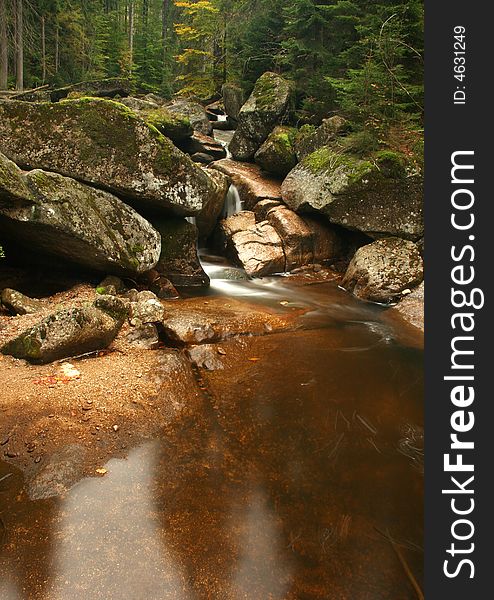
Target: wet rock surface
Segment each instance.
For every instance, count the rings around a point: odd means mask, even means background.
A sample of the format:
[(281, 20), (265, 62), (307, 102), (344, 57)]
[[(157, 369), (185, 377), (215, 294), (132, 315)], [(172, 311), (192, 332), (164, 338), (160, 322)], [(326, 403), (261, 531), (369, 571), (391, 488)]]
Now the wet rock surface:
[(420, 284), (423, 278), (423, 262), (416, 245), (411, 242), (397, 238), (386, 238), (361, 247), (354, 256), (341, 283), (343, 287), (359, 298), (376, 302), (387, 303), (397, 301), (410, 292), (412, 288)]
[(296, 325), (296, 320), (304, 311), (296, 308), (276, 311), (239, 300), (216, 297), (212, 297), (208, 300), (200, 299), (188, 299), (176, 304), (167, 304), (163, 325), (166, 336), (173, 342), (186, 345), (218, 341), (238, 335), (263, 335), (277, 331), (293, 329)]
[(252, 164), (239, 162), (229, 159), (224, 159), (215, 162), (211, 167), (220, 171), (228, 176), (237, 188), (244, 207), (250, 210), (260, 201), (264, 199), (281, 200), (281, 182), (277, 179), (263, 174), (259, 166)]

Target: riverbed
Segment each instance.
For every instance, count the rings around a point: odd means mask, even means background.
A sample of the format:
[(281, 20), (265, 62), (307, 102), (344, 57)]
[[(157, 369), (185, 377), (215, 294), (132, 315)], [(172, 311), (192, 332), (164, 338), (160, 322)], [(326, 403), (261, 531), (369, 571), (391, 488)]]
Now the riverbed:
[(195, 369), (197, 392), (191, 409), (147, 440), (130, 445), (61, 495), (39, 500), (30, 500), (24, 477), (12, 461), (0, 464), (0, 592), (1, 600), (156, 599), (248, 599), (411, 600), (417, 597), (422, 575), (422, 456), (423, 394), (422, 349), (407, 324), (389, 320), (383, 308), (355, 300), (332, 281), (322, 283), (305, 278), (278, 276), (255, 281), (246, 279), (241, 271), (217, 258), (203, 255), (203, 263), (213, 282), (203, 301), (215, 295), (270, 306), (305, 310), (295, 330), (260, 336), (233, 337), (211, 345), (218, 364), (210, 370)]

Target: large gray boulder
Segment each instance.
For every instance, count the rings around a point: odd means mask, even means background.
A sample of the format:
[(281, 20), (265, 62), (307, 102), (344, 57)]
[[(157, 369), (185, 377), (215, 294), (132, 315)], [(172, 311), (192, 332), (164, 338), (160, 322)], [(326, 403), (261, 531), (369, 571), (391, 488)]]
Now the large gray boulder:
[(423, 276), (423, 262), (416, 245), (412, 242), (397, 238), (384, 238), (359, 248), (350, 263), (341, 284), (346, 289), (359, 298), (380, 303), (390, 303), (398, 300), (409, 293), (411, 289), (421, 283)]
[(360, 231), (374, 238), (378, 238), (391, 235), (413, 240), (419, 239), (423, 234), (423, 193), (422, 178), (420, 174), (408, 169), (401, 156), (391, 152), (382, 152), (372, 159), (365, 160), (346, 154), (338, 153), (328, 147), (323, 147), (309, 155), (290, 172), (281, 187), (282, 200), (293, 210), (300, 213), (318, 212), (328, 218), (331, 222), (352, 230)]
[(187, 118), (194, 130), (205, 135), (211, 135), (213, 129), (212, 124), (207, 115), (206, 111), (202, 105), (186, 98), (178, 97), (166, 104), (166, 109), (172, 113)]
[(203, 201), (213, 189), (210, 178), (168, 139), (122, 104), (110, 100), (86, 98), (55, 103), (32, 104), (24, 102), (6, 101), (0, 102), (0, 151), (23, 168), (53, 171), (105, 189), (121, 197), (138, 208), (192, 216), (201, 210)]
[(93, 305), (93, 306), (62, 309), (52, 314), (5, 344), (0, 350), (4, 354), (27, 360), (33, 363), (42, 364), (56, 360), (99, 350), (108, 346), (118, 334), (123, 322), (123, 317), (117, 318), (105, 311)]
[(238, 119), (238, 116), (244, 102), (244, 95), (241, 87), (230, 83), (224, 83), (221, 89), (225, 111), (228, 116), (236, 120)]
[(289, 110), (292, 101), (293, 87), (291, 83), (279, 75), (271, 72), (266, 72), (258, 79), (250, 96), (239, 112), (238, 119), (239, 125), (228, 148), (236, 160), (245, 161), (251, 160), (261, 145), (266, 139), (275, 126), (281, 122)]
[(156, 265), (160, 255), (161, 241), (159, 233), (142, 217), (134, 210), (109, 193), (85, 185), (73, 179), (40, 170), (34, 170), (24, 174), (16, 165), (0, 154), (0, 231), (4, 240), (33, 252), (56, 257), (87, 268), (125, 275), (133, 275), (147, 271)]

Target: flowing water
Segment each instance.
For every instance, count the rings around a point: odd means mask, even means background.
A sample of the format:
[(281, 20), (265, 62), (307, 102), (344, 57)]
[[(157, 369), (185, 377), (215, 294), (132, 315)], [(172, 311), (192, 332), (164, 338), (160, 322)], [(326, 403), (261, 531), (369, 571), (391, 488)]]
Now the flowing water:
[[(297, 331), (225, 341), (220, 347), (227, 360), (224, 369), (201, 374), (205, 397), (193, 417), (170, 428), (166, 434), (131, 450), (125, 459), (110, 459), (105, 478), (84, 478), (63, 497), (31, 502), (26, 496), (24, 479), (16, 469), (0, 461), (0, 600), (241, 600), (412, 600), (418, 597), (422, 571), (422, 350), (408, 343), (406, 327), (389, 320), (381, 307), (356, 301), (332, 282), (306, 285), (284, 275), (250, 281), (242, 270), (202, 251), (202, 261), (212, 283), (205, 295), (218, 295), (272, 307), (300, 307), (307, 310)], [(224, 215), (232, 214), (242, 208), (235, 187), (230, 187)]]
[(222, 213), (221, 217), (224, 218), (229, 217), (237, 213), (242, 210), (242, 204), (237, 187), (231, 183), (226, 196)]

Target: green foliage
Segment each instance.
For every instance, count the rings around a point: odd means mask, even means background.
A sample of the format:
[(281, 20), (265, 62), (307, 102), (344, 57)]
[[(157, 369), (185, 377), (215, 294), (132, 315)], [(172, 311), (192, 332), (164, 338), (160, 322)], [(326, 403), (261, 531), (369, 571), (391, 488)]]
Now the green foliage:
[[(176, 92), (201, 98), (218, 95), (222, 84), (228, 81), (241, 85), (246, 93), (250, 93), (259, 77), (268, 70), (278, 73), (293, 81), (296, 87), (296, 115), (299, 126), (305, 123), (317, 125), (327, 116), (339, 111), (351, 120), (355, 132), (366, 132), (351, 141), (358, 147), (373, 147), (386, 137), (386, 132), (398, 123), (410, 129), (420, 129), (422, 120), (423, 84), (423, 0), (40, 0), (35, 3), (26, 0), (25, 13), (25, 78), (27, 87), (48, 83), (60, 85), (103, 77), (131, 77), (140, 91), (153, 91), (169, 96)], [(8, 10), (9, 32), (13, 31), (13, 14)], [(10, 39), (10, 60), (12, 64), (13, 44)]]

